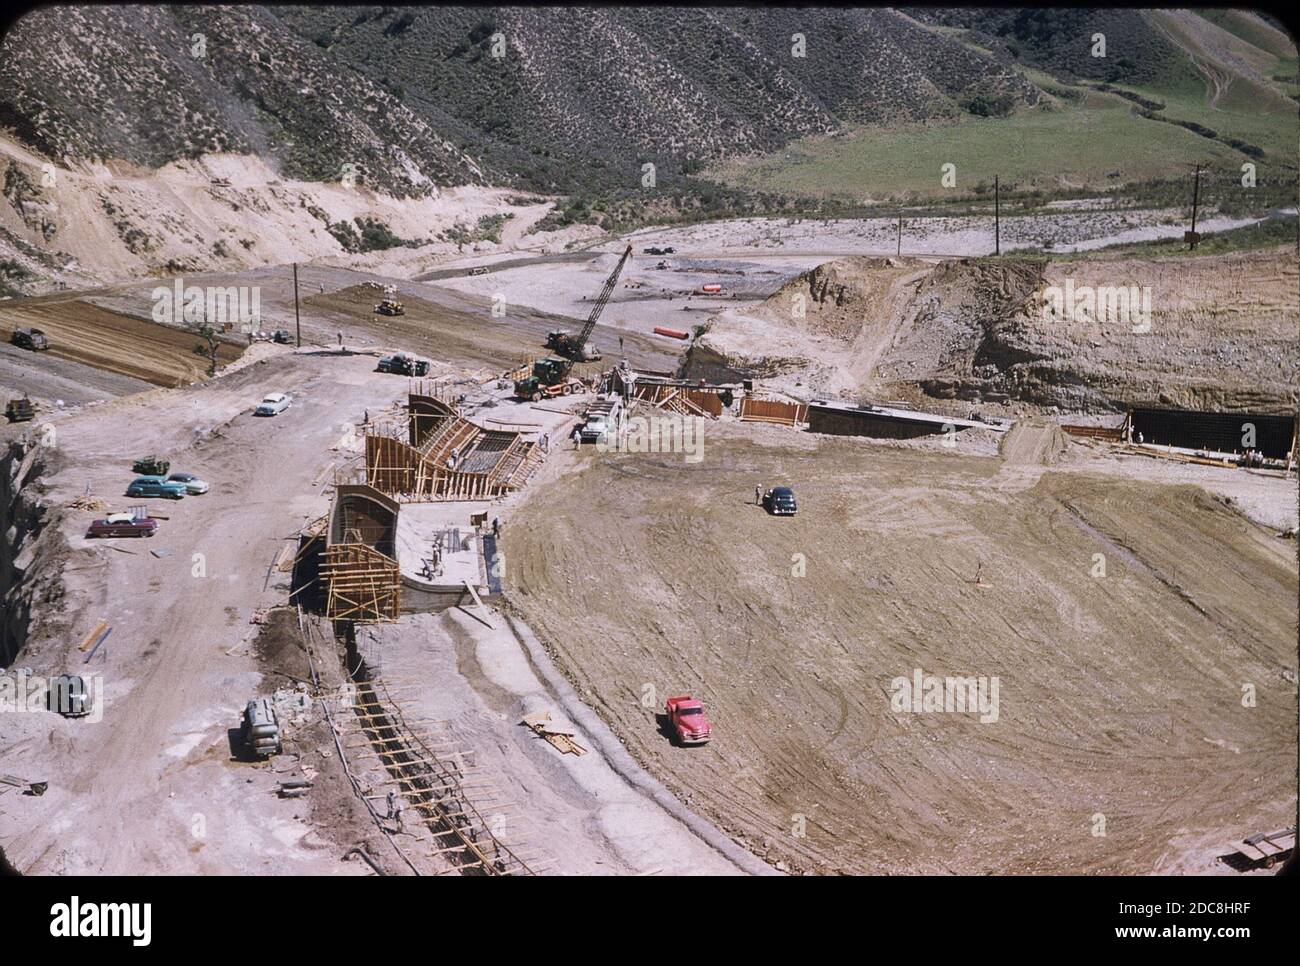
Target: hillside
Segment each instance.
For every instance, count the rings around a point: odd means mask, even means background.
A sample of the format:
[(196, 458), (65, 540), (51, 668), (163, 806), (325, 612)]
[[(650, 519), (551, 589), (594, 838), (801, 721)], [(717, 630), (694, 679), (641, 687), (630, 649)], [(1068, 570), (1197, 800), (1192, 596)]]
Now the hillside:
[[(543, 229), (794, 212), (801, 206), (940, 195), (939, 159), (957, 164), (961, 196), (985, 190), (996, 173), (1010, 192), (1102, 190), (1138, 183), (1156, 191), (1193, 159), (1212, 165), (1204, 198), (1211, 207), (1278, 206), (1295, 197), (1295, 47), (1273, 24), (1252, 14), (1086, 10), (641, 8), (291, 6), (187, 7), (44, 7), (17, 20), (0, 43), (0, 294), (39, 290), (44, 279), (65, 282), (144, 272), (169, 273), (357, 253), (367, 231), (377, 247), (413, 246), (473, 231), (487, 198), (512, 208), (548, 203), (523, 191), (571, 196), (553, 212), (529, 217)], [(1260, 189), (1244, 196), (1232, 186), (1242, 160), (1258, 161)], [(1106, 59), (1082, 55), (1081, 39), (1099, 30), (1109, 37)], [(461, 211), (447, 191), (500, 188)], [(645, 163), (655, 164), (655, 191), (642, 186)]]
[[(799, 393), (847, 398), (902, 399), (933, 405), (936, 400), (1029, 404), (1071, 411), (1106, 412), (1131, 403), (1271, 411), (1295, 407), (1300, 358), (1294, 336), (1300, 317), (1294, 249), (1287, 248), (1213, 257), (1125, 257), (1068, 260), (1016, 257), (953, 260), (937, 264), (914, 258), (851, 258), (829, 262), (801, 275), (755, 308), (727, 310), (711, 320), (688, 354), (688, 377), (761, 378)], [(1083, 312), (1070, 315), (1044, 311), (1047, 288), (1067, 287), (1135, 286), (1149, 291), (1147, 329)]]

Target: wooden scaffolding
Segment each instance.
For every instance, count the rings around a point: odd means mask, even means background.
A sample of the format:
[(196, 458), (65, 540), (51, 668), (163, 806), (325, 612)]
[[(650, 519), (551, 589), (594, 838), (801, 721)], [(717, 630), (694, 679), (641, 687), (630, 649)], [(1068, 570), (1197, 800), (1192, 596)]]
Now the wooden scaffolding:
[(326, 617), (336, 621), (371, 622), (396, 620), (400, 612), (400, 574), (397, 561), (362, 543), (346, 543), (329, 546), (324, 550), (320, 573), (327, 587)]
[(518, 432), (488, 429), (465, 418), (444, 401), (438, 402), (433, 397), (412, 395), (408, 419), (381, 421), (367, 427), (365, 442), (365, 482), (392, 498), (405, 502), (484, 500), (495, 499), (525, 485), (541, 464), (544, 456), (537, 442)]

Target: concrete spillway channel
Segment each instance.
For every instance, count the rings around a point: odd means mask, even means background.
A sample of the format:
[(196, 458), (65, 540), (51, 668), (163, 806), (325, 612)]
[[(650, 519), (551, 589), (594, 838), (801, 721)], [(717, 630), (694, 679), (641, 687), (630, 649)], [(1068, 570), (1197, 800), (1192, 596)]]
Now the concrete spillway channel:
[(355, 789), (415, 874), (532, 875), (538, 871), (535, 858), (504, 842), (496, 830), (503, 806), (490, 782), (475, 773), (467, 753), (455, 747), (453, 739), (439, 730), (439, 723), (414, 719), (401, 707), (400, 696), (371, 679), (365, 664), (351, 653), (352, 681), (324, 698), (336, 745)]

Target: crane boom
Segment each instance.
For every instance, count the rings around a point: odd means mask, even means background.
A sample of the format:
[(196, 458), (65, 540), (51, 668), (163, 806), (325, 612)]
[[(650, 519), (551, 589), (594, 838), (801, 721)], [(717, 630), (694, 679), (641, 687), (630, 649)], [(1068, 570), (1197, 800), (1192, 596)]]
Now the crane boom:
[(601, 355), (594, 347), (588, 348), (587, 343), (603, 310), (608, 302), (619, 277), (632, 253), (632, 246), (628, 245), (621, 257), (606, 281), (584, 325), (577, 337), (564, 330), (555, 330), (548, 334), (547, 347), (555, 350), (557, 354), (573, 361), (583, 362), (600, 360)]
[(587, 341), (593, 331), (598, 319), (609, 300), (619, 277), (632, 253), (632, 246), (629, 244), (609, 276), (583, 328), (574, 344), (574, 356), (580, 357)]

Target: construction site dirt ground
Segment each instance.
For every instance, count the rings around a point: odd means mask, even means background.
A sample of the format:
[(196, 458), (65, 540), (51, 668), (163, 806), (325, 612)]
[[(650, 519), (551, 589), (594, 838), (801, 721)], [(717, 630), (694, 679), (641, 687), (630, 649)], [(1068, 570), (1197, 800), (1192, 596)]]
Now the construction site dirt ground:
[[(1064, 443), (1048, 426), (1006, 446), (1009, 458), (812, 435), (780, 427), (710, 423), (699, 463), (675, 454), (560, 453), (509, 518), (503, 536), (508, 598), (572, 682), (635, 756), (687, 803), (758, 854), (799, 871), (877, 873), (1214, 873), (1232, 841), (1287, 825), (1295, 810), (1297, 565), (1295, 542), (1237, 512), (1231, 473), (1250, 502), (1272, 521), (1294, 521), (1296, 481), (1136, 458), (1119, 460), (1094, 444)], [(919, 670), (928, 675), (999, 679), (996, 721), (970, 713), (908, 713), (891, 708), (892, 685)], [(703, 699), (714, 726), (714, 740), (701, 748), (674, 747), (661, 716), (664, 698), (682, 692)], [(800, 504), (795, 517), (776, 519), (754, 505), (754, 485), (793, 485)], [(1209, 489), (1187, 479), (1192, 470), (1204, 470)]]
[[(376, 373), (373, 355), (258, 345), (219, 378), (178, 389), (156, 389), (6, 429), (5, 435), (45, 439), (30, 470), (16, 473), (26, 498), (46, 508), (43, 530), (11, 537), (31, 607), (29, 624), (7, 628), (24, 642), (11, 670), (28, 669), (43, 680), (61, 672), (85, 675), (102, 701), (102, 717), (69, 719), (45, 712), (4, 715), (0, 751), (5, 773), (50, 783), (45, 795), (8, 794), (0, 802), (0, 858), (25, 874), (371, 874), (359, 859), (342, 859), (357, 844), (388, 873), (410, 872), (345, 775), (318, 700), (287, 721), (285, 753), (262, 763), (246, 756), (238, 730), (245, 701), (308, 681), (311, 673), (293, 615), (289, 570), (299, 529), (326, 514), (332, 471), (360, 456), (355, 427), (403, 397), (409, 381)], [(693, 830), (665, 789), (661, 801), (626, 777), (641, 770), (629, 759), (616, 771), (606, 762), (623, 753), (612, 737), (572, 764), (517, 722), (537, 705), (559, 709), (562, 703), (534, 673), (517, 637), (492, 631), (458, 611), (409, 617), (388, 628), (393, 647), (378, 666), (431, 692), (420, 703), (451, 720), (466, 749), (479, 755), (519, 804), (525, 833), (544, 847), (553, 870), (574, 872), (747, 871), (745, 856), (728, 857)], [(133, 458), (151, 451), (211, 482), (211, 492), (174, 502), (125, 498)], [(139, 502), (163, 522), (150, 540), (94, 541), (83, 537), (89, 521)], [(320, 645), (313, 657), (324, 695), (343, 681), (345, 653)], [(254, 418), (250, 409), (269, 391), (292, 393), (294, 405), (274, 419)], [(112, 630), (89, 655), (78, 647), (103, 620)], [(276, 795), (281, 781), (312, 781), (302, 799)], [(72, 505), (86, 496), (103, 502), (97, 509)]]

